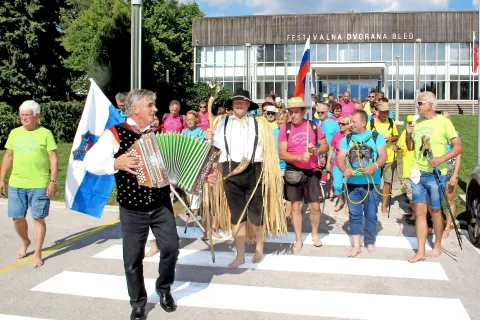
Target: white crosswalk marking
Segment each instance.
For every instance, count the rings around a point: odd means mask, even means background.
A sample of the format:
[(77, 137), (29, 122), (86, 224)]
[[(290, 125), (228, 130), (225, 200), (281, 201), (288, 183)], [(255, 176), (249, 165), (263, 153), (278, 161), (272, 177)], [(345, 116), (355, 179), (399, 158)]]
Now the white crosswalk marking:
[(38, 318), (28, 317), (16, 316), (12, 315), (0, 314), (0, 320), (46, 320), (48, 319)]
[[(252, 254), (246, 254), (246, 263), (238, 268), (265, 270), (310, 273), (320, 273), (367, 276), (390, 277), (419, 279), (442, 280), (449, 280), (439, 262), (429, 262), (412, 264), (407, 261), (352, 258), (319, 257), (286, 255), (282, 254), (267, 254), (262, 262), (258, 264), (251, 263)], [(212, 261), (210, 251), (191, 250), (181, 249), (177, 264), (182, 265), (188, 265), (218, 267), (228, 267), (228, 264), (234, 259), (235, 255), (233, 252), (217, 252), (215, 264)], [(122, 245), (115, 245), (93, 256), (97, 258), (123, 260)], [(155, 255), (154, 257), (146, 258), (146, 262), (159, 262), (159, 255)]]
[[(218, 270), (227, 277), (196, 278), (187, 267), (181, 274), (181, 281), (176, 281), (172, 287), (172, 292), (179, 307), (177, 313), (185, 312), (190, 307), (208, 310), (225, 310), (235, 315), (240, 312), (250, 312), (251, 318), (262, 318), (262, 314), (280, 314), (300, 319), (304, 316), (351, 319), (447, 319), (466, 320), (470, 318), (462, 302), (453, 295), (445, 297), (437, 295), (430, 297), (428, 292), (411, 291), (406, 295), (396, 288), (400, 286), (409, 286), (415, 281), (421, 288), (422, 282), (431, 287), (448, 286), (450, 279), (439, 261), (430, 261), (412, 264), (404, 260), (394, 259), (395, 255), (388, 255), (389, 258), (376, 258), (382, 255), (363, 255), (355, 258), (322, 256), (319, 248), (317, 252), (321, 256), (293, 255), (282, 252), (266, 254), (263, 261), (257, 265), (251, 262), (252, 254), (246, 254), (246, 263), (240, 266), (239, 270), (250, 270), (235, 274), (236, 283), (231, 283), (233, 273), (227, 267), (234, 257), (234, 252), (226, 249), (216, 251), (216, 262), (212, 263), (209, 251), (201, 241), (188, 242), (185, 248), (181, 248), (177, 268), (184, 266), (193, 266), (196, 273), (213, 273)], [(104, 298), (106, 302), (129, 301), (125, 277), (117, 273), (113, 275), (107, 271), (67, 269), (32, 287), (32, 294), (76, 296), (77, 303), (82, 303), (83, 298)], [(90, 264), (114, 264), (118, 273), (122, 266), (122, 246), (117, 241), (97, 252), (92, 254)], [(401, 250), (417, 248), (415, 238), (378, 236), (377, 247)], [(339, 247), (350, 246), (350, 238), (347, 234), (322, 234), (324, 246)], [(316, 282), (313, 286), (292, 284), (282, 288), (282, 274), (299, 279), (303, 276)], [(155, 291), (155, 280), (150, 273), (145, 282), (149, 303), (158, 303), (159, 299)], [(189, 228), (187, 234), (183, 234), (184, 227), (178, 227), (177, 232), (182, 239), (194, 239), (202, 236), (200, 229)], [(341, 285), (325, 285), (314, 277), (322, 275), (343, 281)], [(160, 260), (159, 254), (144, 260), (144, 268), (152, 269)], [(268, 243), (290, 243), (293, 239), (291, 232), (288, 237), (281, 239), (267, 239)], [(359, 291), (348, 284), (356, 281), (365, 282)], [(370, 287), (370, 281), (376, 281), (377, 286), (386, 282), (385, 290)], [(311, 245), (311, 234), (305, 234), (305, 246)], [(228, 239), (215, 240), (219, 246)], [(259, 280), (256, 271), (263, 275)]]

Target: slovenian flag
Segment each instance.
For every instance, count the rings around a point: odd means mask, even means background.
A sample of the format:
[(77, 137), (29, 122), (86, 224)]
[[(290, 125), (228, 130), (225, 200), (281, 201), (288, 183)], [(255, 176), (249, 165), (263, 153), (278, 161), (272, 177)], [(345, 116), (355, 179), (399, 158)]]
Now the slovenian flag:
[(68, 209), (80, 212), (97, 218), (101, 217), (105, 205), (109, 198), (115, 183), (114, 175), (106, 175), (98, 176), (86, 171), (83, 164), (83, 160), (87, 152), (98, 140), (100, 135), (109, 127), (124, 122), (120, 114), (93, 80), (94, 79), (90, 79), (91, 83), (83, 112), (75, 136), (70, 155), (66, 180), (65, 197), (65, 202)]
[(473, 50), (472, 54), (473, 58), (473, 71), (474, 73), (477, 72), (478, 64), (479, 66), (479, 59), (478, 54), (479, 48), (478, 41), (477, 41), (475, 36), (475, 32), (473, 30)]

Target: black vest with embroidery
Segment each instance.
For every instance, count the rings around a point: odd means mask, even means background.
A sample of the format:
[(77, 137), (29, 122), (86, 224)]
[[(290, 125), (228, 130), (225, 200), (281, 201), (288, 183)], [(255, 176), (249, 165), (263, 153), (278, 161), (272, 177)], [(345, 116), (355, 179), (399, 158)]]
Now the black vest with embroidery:
[[(150, 188), (138, 185), (136, 176), (128, 172), (121, 170), (114, 174), (117, 190), (117, 200), (120, 206), (128, 210), (146, 212), (154, 210), (170, 202), (170, 190), (169, 186), (161, 188)], [(140, 136), (138, 133), (132, 131), (123, 124), (114, 126), (118, 133), (120, 146), (119, 150), (114, 157), (117, 158), (128, 151), (128, 150)]]

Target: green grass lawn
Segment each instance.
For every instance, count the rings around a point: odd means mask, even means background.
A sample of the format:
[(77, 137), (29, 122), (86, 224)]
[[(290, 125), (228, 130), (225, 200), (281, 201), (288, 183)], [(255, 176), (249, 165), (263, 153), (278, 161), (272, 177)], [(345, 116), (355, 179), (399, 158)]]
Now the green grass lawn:
[[(477, 117), (465, 115), (452, 115), (451, 119), (456, 129), (459, 133), (464, 146), (464, 152), (462, 156), (462, 164), (460, 170), (460, 175), (458, 191), (459, 194), (464, 194), (465, 192), (469, 177), (471, 173), (476, 165), (477, 139)], [(71, 151), (71, 143), (59, 143), (58, 146), (59, 171), (58, 180), (57, 193), (53, 200), (64, 201), (65, 184), (68, 164), (69, 155)], [(116, 204), (116, 190), (114, 189), (107, 204)], [(465, 208), (458, 202), (458, 212), (462, 212)], [(399, 134), (405, 129), (402, 125), (398, 127)], [(406, 122), (407, 115), (401, 115), (401, 120)], [(0, 157), (3, 157), (4, 151), (0, 149)]]

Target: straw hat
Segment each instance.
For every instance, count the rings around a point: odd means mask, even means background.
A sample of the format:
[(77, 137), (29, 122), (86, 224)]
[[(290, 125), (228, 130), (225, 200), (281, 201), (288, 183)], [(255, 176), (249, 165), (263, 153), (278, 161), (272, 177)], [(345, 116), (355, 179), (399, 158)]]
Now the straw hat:
[(296, 107), (308, 109), (312, 107), (307, 105), (306, 105), (301, 97), (292, 97), (292, 98), (288, 100), (288, 101), (287, 109), (294, 108), (298, 108)]

